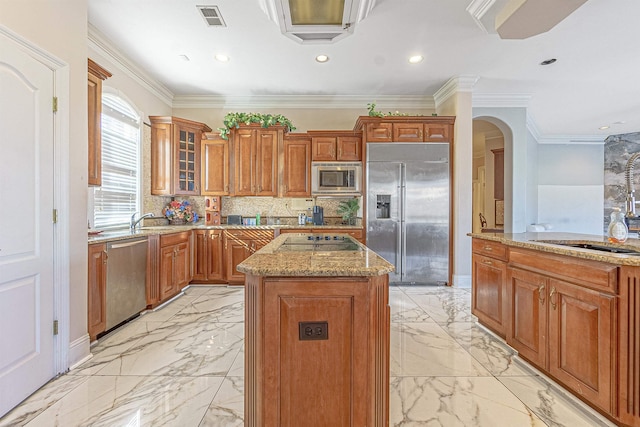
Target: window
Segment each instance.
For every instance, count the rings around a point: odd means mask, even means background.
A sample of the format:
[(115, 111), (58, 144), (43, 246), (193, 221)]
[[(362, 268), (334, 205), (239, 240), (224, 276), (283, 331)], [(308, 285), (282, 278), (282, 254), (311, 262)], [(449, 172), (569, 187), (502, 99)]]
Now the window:
[(94, 189), (93, 200), (93, 228), (100, 229), (120, 227), (129, 225), (130, 218), (133, 213), (139, 211), (140, 185), (140, 117), (128, 102), (113, 94), (103, 93), (102, 102), (102, 186)]

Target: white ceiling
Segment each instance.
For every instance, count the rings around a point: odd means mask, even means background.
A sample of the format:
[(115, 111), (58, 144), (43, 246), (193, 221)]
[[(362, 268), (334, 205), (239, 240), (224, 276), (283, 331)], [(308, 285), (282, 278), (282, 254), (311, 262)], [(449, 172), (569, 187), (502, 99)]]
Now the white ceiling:
[[(431, 97), (450, 79), (457, 76), (477, 76), (478, 80), (473, 89), (474, 104), (495, 98), (496, 105), (520, 104), (527, 99), (530, 118), (542, 136), (574, 135), (603, 136), (640, 131), (640, 0), (589, 0), (549, 32), (523, 40), (503, 40), (493, 31), (486, 33), (466, 10), (472, 0), (377, 0), (369, 15), (356, 26), (353, 34), (333, 44), (302, 45), (281, 34), (279, 27), (267, 17), (256, 0), (89, 0), (89, 24), (125, 57), (167, 88), (176, 99), (186, 95), (214, 96), (229, 99), (238, 97), (291, 96), (362, 100), (363, 115), (367, 102), (394, 97), (416, 97), (434, 102)], [(217, 5), (227, 25), (226, 29), (208, 27), (195, 5)], [(413, 65), (407, 63), (408, 56), (424, 54), (424, 62)], [(228, 63), (217, 62), (213, 56), (223, 52), (232, 58)], [(321, 64), (313, 59), (322, 52), (330, 57), (329, 63)], [(554, 65), (540, 66), (540, 62), (550, 58), (558, 58)], [(398, 109), (380, 102), (383, 111)], [(611, 125), (610, 129), (598, 130), (602, 125)], [(191, 61), (184, 61), (179, 55), (187, 55)]]

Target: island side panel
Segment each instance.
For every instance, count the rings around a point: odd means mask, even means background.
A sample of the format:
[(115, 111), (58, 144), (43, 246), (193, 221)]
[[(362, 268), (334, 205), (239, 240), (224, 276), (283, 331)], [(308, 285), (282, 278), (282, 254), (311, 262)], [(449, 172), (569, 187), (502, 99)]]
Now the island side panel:
[[(389, 335), (388, 276), (336, 278), (332, 277), (280, 278), (264, 278), (247, 274), (246, 286), (247, 306), (246, 311), (245, 421), (247, 426), (276, 426), (299, 425), (302, 418), (308, 427), (319, 425), (352, 426), (358, 425), (388, 426)], [(328, 321), (328, 340), (299, 340), (299, 325), (300, 321), (309, 322)]]

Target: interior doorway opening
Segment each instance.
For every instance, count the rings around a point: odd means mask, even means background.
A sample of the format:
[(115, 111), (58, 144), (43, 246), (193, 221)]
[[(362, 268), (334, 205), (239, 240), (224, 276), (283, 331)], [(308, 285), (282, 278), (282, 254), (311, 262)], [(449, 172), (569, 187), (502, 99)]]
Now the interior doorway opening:
[(504, 154), (505, 140), (503, 132), (494, 124), (488, 121), (476, 118), (473, 122), (473, 195), (472, 216), (473, 220), (472, 229), (474, 233), (487, 232), (504, 232), (505, 224), (505, 158)]

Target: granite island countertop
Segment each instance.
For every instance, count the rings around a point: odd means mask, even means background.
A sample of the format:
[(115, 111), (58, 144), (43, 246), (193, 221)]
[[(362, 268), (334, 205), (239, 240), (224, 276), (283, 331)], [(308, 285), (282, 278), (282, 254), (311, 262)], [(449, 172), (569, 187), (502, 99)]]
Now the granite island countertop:
[[(557, 232), (528, 232), (526, 233), (468, 233), (472, 238), (499, 242), (509, 247), (513, 247), (536, 250), (560, 255), (564, 255), (618, 265), (640, 266), (640, 239), (631, 236), (625, 243), (609, 243), (607, 236), (575, 233)], [(598, 250), (567, 246), (565, 244), (590, 244), (607, 247), (616, 250), (625, 250), (638, 251), (638, 254), (612, 253)]]
[(349, 277), (377, 276), (387, 274), (394, 271), (394, 266), (372, 251), (365, 246), (348, 236), (344, 236), (359, 246), (361, 250), (347, 251), (278, 251), (289, 236), (307, 236), (303, 233), (289, 233), (278, 237), (238, 265), (236, 269), (240, 272), (257, 276), (263, 276), (274, 277), (278, 276), (327, 277), (334, 277), (338, 276)]

